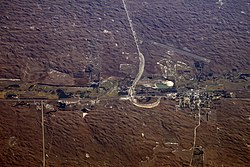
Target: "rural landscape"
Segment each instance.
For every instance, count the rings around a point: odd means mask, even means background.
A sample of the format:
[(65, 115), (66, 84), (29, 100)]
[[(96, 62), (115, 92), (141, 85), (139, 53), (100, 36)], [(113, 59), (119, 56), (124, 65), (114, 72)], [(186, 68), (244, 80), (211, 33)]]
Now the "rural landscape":
[(250, 162), (250, 16), (250, 3), (246, 0), (214, 0), (210, 1), (200, 0), (159, 0), (155, 1), (125, 0), (68, 0), (62, 1), (32, 0), (12, 1), (3, 0), (0, 7), (1, 17), (0, 32), (1, 36), (0, 57), (0, 166), (9, 167), (153, 167), (248, 167)]

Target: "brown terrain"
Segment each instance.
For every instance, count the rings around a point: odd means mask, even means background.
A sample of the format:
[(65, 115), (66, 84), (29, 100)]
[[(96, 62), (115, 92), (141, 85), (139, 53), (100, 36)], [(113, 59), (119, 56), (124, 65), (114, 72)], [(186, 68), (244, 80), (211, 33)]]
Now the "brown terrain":
[[(120, 70), (120, 64), (131, 64), (134, 71), (138, 71), (137, 67), (139, 62), (136, 48), (123, 5), (121, 0), (95, 0), (53, 1), (43, 0), (33, 1), (29, 0), (17, 1), (2, 0), (0, 6), (1, 16), (0, 32), (1, 36), (0, 51), (0, 78), (19, 78), (23, 81), (32, 82), (75, 85), (74, 75), (84, 69), (86, 65), (91, 63), (100, 69), (102, 79), (112, 76), (119, 77), (127, 76), (124, 72)], [(157, 107), (152, 109), (137, 108), (127, 101), (107, 100), (99, 103), (95, 108), (83, 118), (82, 111), (70, 111), (44, 112), (46, 166), (59, 167), (159, 167), (189, 166), (192, 158), (194, 127), (199, 123), (189, 111), (176, 111), (176, 102), (165, 100)], [(160, 0), (154, 1), (127, 0), (126, 2), (138, 37), (141, 49), (146, 61), (145, 74), (160, 74), (157, 62), (167, 57), (166, 48), (153, 45), (152, 41), (182, 49), (188, 49), (193, 53), (211, 60), (207, 66), (209, 71), (220, 73), (236, 68), (240, 70), (250, 71), (250, 3), (246, 0), (225, 0), (221, 6), (217, 1), (193, 0)], [(204, 150), (204, 159), (203, 166), (214, 167), (247, 167), (250, 163), (250, 99), (240, 99), (223, 99), (210, 113), (208, 122), (203, 116), (197, 131), (197, 139), (196, 144), (202, 146)], [(16, 102), (0, 102), (0, 166), (7, 167), (28, 167), (42, 166), (43, 162), (42, 117), (41, 110), (37, 108), (34, 102), (19, 106)], [(193, 60), (182, 55), (176, 55), (185, 60)]]
[[(64, 166), (117, 167), (159, 167), (188, 166), (192, 157), (192, 153), (189, 149), (192, 147), (193, 137), (193, 130), (198, 121), (184, 111), (176, 111), (174, 105), (168, 101), (164, 101), (160, 106), (153, 109), (140, 109), (135, 107), (131, 104), (117, 101), (103, 101), (98, 105), (96, 110), (90, 113), (83, 118), (81, 112), (73, 111), (60, 111), (53, 113), (46, 112), (44, 113), (46, 166)], [(216, 110), (212, 110), (209, 121), (203, 118), (197, 132), (197, 145), (203, 146), (205, 152), (204, 161), (204, 166), (208, 166), (247, 167), (249, 163), (250, 128), (250, 103), (246, 100), (223, 100), (221, 105)], [(0, 121), (1, 139), (0, 161), (2, 166), (42, 166), (42, 141), (41, 112), (36, 110), (35, 106), (21, 106), (13, 107), (14, 103), (6, 102), (8, 103), (1, 102), (1, 117)]]

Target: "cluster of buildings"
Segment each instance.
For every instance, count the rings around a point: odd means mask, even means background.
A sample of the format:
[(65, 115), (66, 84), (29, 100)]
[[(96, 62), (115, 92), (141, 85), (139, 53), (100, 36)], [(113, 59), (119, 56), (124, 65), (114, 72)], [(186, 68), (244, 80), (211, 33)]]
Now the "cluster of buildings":
[[(188, 65), (182, 62), (178, 62), (175, 64), (171, 61), (159, 62), (165, 75), (152, 75), (142, 78), (138, 83), (135, 89), (135, 95), (139, 98), (146, 99), (146, 102), (155, 96), (166, 97), (166, 98), (176, 100), (178, 104), (177, 108), (188, 108), (192, 110), (196, 110), (200, 108), (205, 108), (209, 109), (213, 107), (213, 101), (220, 99), (221, 97), (226, 98), (230, 98), (235, 96), (233, 93), (229, 92), (224, 88), (223, 83), (217, 82), (213, 82), (216, 76), (211, 73), (204, 72), (204, 63), (199, 61), (194, 63), (194, 68), (189, 67)], [(21, 83), (21, 81), (15, 82), (10, 82), (0, 90), (0, 98), (5, 99), (40, 99), (57, 100), (56, 108), (60, 110), (75, 110), (90, 111), (93, 107), (95, 103), (90, 104), (85, 107), (81, 104), (81, 100), (85, 99), (92, 101), (97, 97), (102, 96), (108, 98), (112, 96), (121, 97), (126, 97), (133, 81), (132, 77), (119, 78), (111, 77), (102, 82), (100, 80), (100, 71), (90, 64), (85, 67), (84, 70), (74, 74), (74, 78), (78, 79), (81, 84), (77, 86), (54, 85), (42, 84), (35, 84), (25, 88), (25, 83)], [(221, 76), (220, 79), (233, 82), (234, 83), (249, 81), (250, 73), (240, 73), (234, 69), (231, 71)]]

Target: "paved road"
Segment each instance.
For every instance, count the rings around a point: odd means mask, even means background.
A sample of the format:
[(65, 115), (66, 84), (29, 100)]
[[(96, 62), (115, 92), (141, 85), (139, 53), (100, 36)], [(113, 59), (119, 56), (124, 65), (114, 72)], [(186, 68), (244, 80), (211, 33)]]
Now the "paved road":
[(129, 21), (129, 25), (131, 29), (133, 37), (135, 42), (139, 57), (139, 70), (133, 82), (131, 87), (129, 89), (128, 93), (130, 97), (130, 100), (135, 106), (143, 108), (152, 108), (158, 106), (160, 103), (161, 97), (159, 97), (157, 101), (153, 103), (149, 104), (139, 104), (135, 98), (134, 94), (135, 90), (135, 88), (138, 82), (141, 78), (144, 71), (145, 65), (145, 59), (143, 54), (141, 53), (140, 48), (138, 43), (138, 39), (135, 31), (134, 30), (133, 24), (129, 14), (125, 0), (122, 0), (127, 17), (128, 21)]

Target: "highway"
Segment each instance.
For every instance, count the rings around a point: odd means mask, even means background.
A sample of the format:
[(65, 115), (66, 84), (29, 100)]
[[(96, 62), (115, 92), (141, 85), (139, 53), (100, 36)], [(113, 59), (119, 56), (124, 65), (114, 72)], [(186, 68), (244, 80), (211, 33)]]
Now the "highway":
[(128, 93), (130, 97), (130, 100), (135, 106), (143, 108), (153, 108), (159, 105), (160, 103), (161, 97), (158, 97), (158, 100), (156, 102), (149, 104), (139, 104), (135, 98), (134, 94), (135, 88), (138, 82), (141, 78), (144, 71), (145, 65), (145, 58), (143, 54), (141, 53), (140, 48), (138, 43), (138, 39), (135, 31), (134, 30), (133, 24), (128, 11), (127, 6), (125, 2), (127, 0), (122, 0), (127, 17), (132, 33), (135, 43), (139, 57), (139, 69), (137, 74), (134, 80), (133, 81), (132, 85), (129, 89)]
[[(149, 108), (147, 109), (153, 108), (159, 105), (161, 101), (161, 97), (158, 97), (157, 101), (154, 102), (149, 104), (142, 104), (135, 102), (137, 101), (132, 101), (133, 104), (138, 107), (143, 108)], [(137, 99), (133, 99), (131, 100), (135, 100)]]
[[(51, 102), (64, 101), (71, 100), (73, 99), (57, 99), (53, 100), (47, 99), (0, 99), (0, 102), (20, 102), (24, 101), (29, 102), (34, 102), (38, 101)], [(126, 99), (126, 96), (118, 96), (116, 97), (112, 97), (93, 99), (77, 99), (74, 101), (87, 102), (88, 102), (92, 100), (119, 100)], [(166, 96), (160, 96), (144, 95), (134, 95), (132, 96), (137, 98), (148, 97), (153, 97), (151, 98), (155, 97), (159, 99), (160, 98), (169, 98)], [(227, 98), (230, 100), (237, 100), (246, 101), (250, 101), (250, 98)]]
[(23, 102), (21, 101), (30, 102), (34, 102), (38, 101), (41, 102), (39, 101), (47, 102), (51, 102), (66, 101), (70, 101), (68, 100), (73, 101), (88, 102), (94, 100), (117, 100), (121, 98), (122, 97), (108, 97), (110, 98), (106, 98), (90, 99), (73, 99), (75, 100), (69, 99), (56, 99), (52, 100), (48, 99), (0, 99), (0, 102)]

